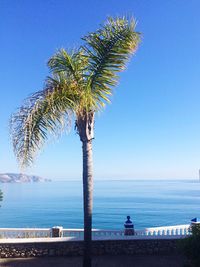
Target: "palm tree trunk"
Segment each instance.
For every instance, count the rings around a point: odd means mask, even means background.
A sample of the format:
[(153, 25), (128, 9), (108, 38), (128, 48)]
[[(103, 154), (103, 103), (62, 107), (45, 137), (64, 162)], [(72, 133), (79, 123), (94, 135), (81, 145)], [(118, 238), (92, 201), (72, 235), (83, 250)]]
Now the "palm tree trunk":
[(93, 195), (93, 169), (92, 148), (92, 140), (88, 141), (82, 142), (83, 157), (83, 186), (84, 208), (84, 250), (83, 267), (91, 267), (92, 242), (92, 217)]
[(77, 115), (76, 126), (80, 139), (82, 143), (83, 159), (83, 194), (84, 216), (84, 250), (83, 267), (91, 267), (92, 253), (92, 217), (93, 195), (93, 170), (92, 147), (92, 141), (94, 137), (94, 111), (86, 112)]

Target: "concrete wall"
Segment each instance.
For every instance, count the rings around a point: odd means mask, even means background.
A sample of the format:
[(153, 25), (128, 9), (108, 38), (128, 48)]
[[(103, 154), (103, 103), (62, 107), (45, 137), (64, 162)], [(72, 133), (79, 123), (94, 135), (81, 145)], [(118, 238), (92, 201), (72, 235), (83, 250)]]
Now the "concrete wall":
[[(152, 239), (148, 240), (109, 240), (93, 241), (93, 255), (102, 255), (109, 254), (113, 255), (122, 254), (138, 254), (136, 255), (145, 254), (169, 254), (178, 252), (177, 245), (179, 240), (173, 239)], [(83, 254), (83, 241), (70, 241), (64, 242), (60, 241), (58, 242), (43, 242), (21, 243), (0, 243), (0, 258), (29, 257), (36, 257), (59, 256), (75, 256)]]

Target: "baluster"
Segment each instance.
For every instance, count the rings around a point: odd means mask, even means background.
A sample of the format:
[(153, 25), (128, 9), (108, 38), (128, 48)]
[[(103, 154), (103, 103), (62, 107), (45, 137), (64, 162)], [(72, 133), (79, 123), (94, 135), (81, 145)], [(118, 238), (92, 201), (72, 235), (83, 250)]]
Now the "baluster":
[(175, 228), (176, 229), (172, 229), (172, 235), (176, 235), (176, 233), (177, 229)]
[(189, 227), (187, 227), (186, 230), (186, 235), (190, 234)]
[(185, 228), (184, 231), (185, 234), (188, 235), (188, 228)]
[(186, 233), (186, 228), (183, 228), (183, 235), (187, 234)]
[(182, 235), (182, 230), (183, 229), (179, 228), (179, 235)]
[(165, 234), (166, 236), (167, 232), (164, 228), (163, 233), (164, 236)]
[(164, 230), (166, 231), (166, 235), (170, 235), (170, 230), (168, 229)]

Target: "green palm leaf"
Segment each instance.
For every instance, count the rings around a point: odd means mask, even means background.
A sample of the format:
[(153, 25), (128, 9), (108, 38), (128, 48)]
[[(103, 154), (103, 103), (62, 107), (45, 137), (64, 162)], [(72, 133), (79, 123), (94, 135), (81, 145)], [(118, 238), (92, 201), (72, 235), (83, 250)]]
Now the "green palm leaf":
[(56, 54), (49, 59), (48, 64), (49, 67), (51, 72), (55, 74), (63, 72), (65, 77), (65, 79), (73, 81), (79, 88), (80, 89), (83, 87), (84, 83), (84, 78), (83, 80), (84, 73), (88, 63), (88, 59), (84, 56), (84, 52), (82, 49), (71, 51), (70, 53), (68, 52), (64, 49), (60, 49)]
[(88, 87), (91, 88), (91, 92), (94, 96), (95, 100), (102, 106), (102, 103), (109, 102), (109, 96), (112, 92), (112, 87), (116, 85), (118, 77), (115, 73), (124, 70), (128, 59), (136, 50), (140, 39), (140, 34), (135, 31), (136, 22), (132, 19), (130, 21), (125, 18), (116, 18), (118, 19), (109, 18), (106, 24), (102, 28), (95, 32), (89, 34), (82, 39), (86, 41), (86, 45), (84, 47), (85, 52), (88, 58)]
[(63, 79), (62, 75), (57, 75), (52, 78), (48, 78), (46, 82), (45, 89), (36, 93), (29, 97), (17, 112), (11, 117), (11, 130), (13, 137), (14, 152), (19, 161), (22, 166), (30, 165), (32, 163), (36, 153), (41, 148), (48, 137), (48, 132), (56, 136), (60, 134), (65, 128), (65, 126), (70, 126), (70, 120), (76, 105), (76, 102), (79, 95), (74, 93), (74, 88), (67, 84), (65, 79)]

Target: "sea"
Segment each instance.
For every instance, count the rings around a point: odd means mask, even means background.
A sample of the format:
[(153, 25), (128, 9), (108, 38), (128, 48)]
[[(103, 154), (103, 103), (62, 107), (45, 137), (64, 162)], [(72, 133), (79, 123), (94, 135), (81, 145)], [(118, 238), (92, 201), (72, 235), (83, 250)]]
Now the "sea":
[[(140, 229), (148, 227), (166, 226), (184, 224), (189, 224), (191, 219), (195, 217), (200, 217), (200, 182), (193, 180), (102, 180), (94, 183), (93, 227), (99, 229), (122, 229), (127, 215), (130, 215), (136, 229)], [(0, 188), (3, 192), (3, 200), (0, 204), (0, 227), (12, 227), (10, 228), (21, 227), (25, 228), (32, 227), (45, 227), (62, 226), (65, 228), (83, 228), (83, 212), (82, 181), (51, 181), (53, 182), (34, 183), (0, 184)]]

